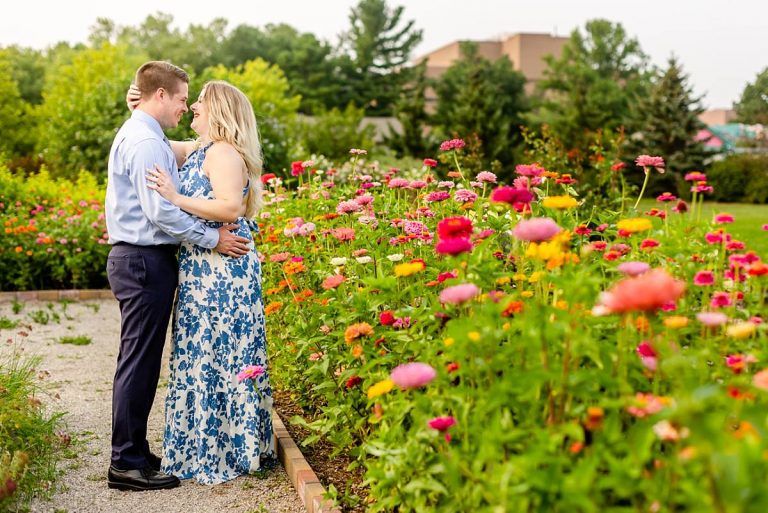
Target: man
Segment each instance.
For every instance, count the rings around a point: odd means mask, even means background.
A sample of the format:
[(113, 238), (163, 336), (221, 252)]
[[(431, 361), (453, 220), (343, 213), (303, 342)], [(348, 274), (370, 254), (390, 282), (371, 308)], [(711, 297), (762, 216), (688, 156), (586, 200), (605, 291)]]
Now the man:
[(158, 382), (163, 348), (178, 277), (176, 254), (179, 242), (183, 240), (233, 256), (247, 254), (249, 240), (230, 233), (237, 225), (227, 225), (217, 230), (207, 226), (178, 208), (147, 187), (146, 174), (156, 164), (169, 171), (178, 187), (177, 162), (163, 129), (176, 127), (187, 108), (189, 76), (181, 69), (167, 62), (151, 61), (142, 65), (136, 73), (135, 82), (142, 94), (141, 102), (117, 133), (110, 152), (105, 206), (107, 226), (112, 247), (107, 262), (107, 271), (111, 289), (121, 305), (121, 341), (113, 387), (112, 450), (111, 463), (108, 473), (108, 487), (124, 490), (153, 490), (177, 487), (180, 479), (159, 472), (160, 458), (151, 453), (146, 439), (148, 418)]

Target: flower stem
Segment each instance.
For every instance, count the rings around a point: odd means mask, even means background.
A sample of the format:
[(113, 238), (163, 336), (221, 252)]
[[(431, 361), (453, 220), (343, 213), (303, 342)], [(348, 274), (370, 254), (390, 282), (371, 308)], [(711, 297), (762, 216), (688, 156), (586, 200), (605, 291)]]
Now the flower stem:
[(638, 205), (641, 200), (648, 183), (650, 173), (648, 168), (644, 166), (645, 178), (642, 187), (637, 200), (634, 206), (634, 209), (637, 210)]

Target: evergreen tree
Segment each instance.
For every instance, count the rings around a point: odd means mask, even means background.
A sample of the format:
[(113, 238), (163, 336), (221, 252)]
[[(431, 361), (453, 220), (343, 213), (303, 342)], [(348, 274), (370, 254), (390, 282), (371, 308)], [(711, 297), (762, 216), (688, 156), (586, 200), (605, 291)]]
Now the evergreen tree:
[(370, 114), (380, 115), (390, 113), (393, 105), (397, 99), (402, 85), (411, 79), (408, 68), (404, 68), (410, 58), (412, 50), (422, 40), (422, 31), (414, 28), (414, 19), (401, 24), (405, 7), (401, 6), (390, 9), (384, 0), (362, 0), (351, 10), (350, 17), (351, 29), (342, 37), (342, 49), (348, 51), (350, 57), (339, 61), (339, 71), (343, 73), (350, 86), (345, 90), (355, 104), (365, 107)]
[(584, 149), (587, 145), (592, 133), (602, 128), (615, 129), (629, 122), (632, 105), (646, 88), (648, 82), (647, 59), (637, 40), (628, 37), (622, 25), (599, 19), (586, 22), (584, 35), (579, 29), (574, 30), (565, 46), (559, 59), (549, 56), (545, 59), (548, 65), (544, 78), (539, 85), (541, 104), (532, 121), (549, 125), (555, 135), (562, 139), (567, 148)]
[(658, 192), (677, 189), (680, 194), (685, 193), (683, 176), (686, 172), (702, 169), (708, 154), (702, 141), (696, 140), (697, 133), (706, 126), (697, 118), (704, 110), (700, 103), (700, 98), (694, 96), (687, 77), (678, 61), (674, 57), (669, 59), (667, 70), (658, 73), (648, 95), (637, 103), (636, 130), (630, 142), (631, 155), (645, 154), (662, 156), (665, 160), (666, 166), (665, 178), (655, 179), (652, 183)]
[(434, 86), (438, 96), (438, 104), (434, 124), (440, 136), (448, 138), (455, 134), (465, 138), (475, 135), (481, 140), (486, 165), (495, 160), (499, 161), (506, 170), (511, 172), (515, 148), (521, 140), (522, 113), (528, 108), (524, 92), (525, 77), (513, 68), (511, 61), (505, 57), (492, 62), (480, 56), (475, 44), (463, 43), (461, 47), (461, 58), (449, 67)]
[(758, 74), (754, 82), (747, 84), (743, 91), (739, 101), (735, 106), (739, 121), (743, 123), (768, 125), (768, 66), (762, 72)]
[(405, 85), (397, 102), (394, 107), (394, 115), (401, 125), (402, 133), (397, 133), (390, 124), (389, 134), (385, 139), (386, 145), (394, 150), (398, 156), (414, 156), (419, 157), (424, 156), (428, 149), (433, 146), (429, 137), (424, 136), (429, 122), (429, 116), (426, 110), (426, 90), (428, 86), (428, 81), (426, 77), (426, 60), (413, 68), (413, 79), (411, 83)]

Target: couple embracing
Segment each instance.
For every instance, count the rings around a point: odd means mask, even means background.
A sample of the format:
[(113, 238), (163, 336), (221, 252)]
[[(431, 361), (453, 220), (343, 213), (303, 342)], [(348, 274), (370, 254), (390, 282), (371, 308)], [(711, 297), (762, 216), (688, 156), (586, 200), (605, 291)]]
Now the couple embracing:
[[(177, 487), (184, 478), (207, 484), (220, 483), (257, 470), (274, 460), (271, 413), (272, 398), (267, 369), (260, 261), (254, 246), (250, 223), (260, 204), (262, 157), (255, 116), (248, 98), (234, 86), (222, 81), (209, 81), (191, 106), (194, 116), (191, 126), (198, 136), (196, 141), (168, 141), (162, 130), (176, 127), (187, 110), (189, 77), (185, 71), (167, 62), (153, 61), (141, 65), (126, 98), (133, 113), (116, 134), (110, 153), (105, 211), (111, 247), (107, 263), (108, 280), (122, 312), (120, 343), (113, 389), (111, 462), (108, 473), (108, 487), (124, 490), (153, 490)], [(151, 451), (147, 438), (147, 421), (157, 388), (167, 327), (173, 313), (169, 384), (167, 390), (162, 458)]]

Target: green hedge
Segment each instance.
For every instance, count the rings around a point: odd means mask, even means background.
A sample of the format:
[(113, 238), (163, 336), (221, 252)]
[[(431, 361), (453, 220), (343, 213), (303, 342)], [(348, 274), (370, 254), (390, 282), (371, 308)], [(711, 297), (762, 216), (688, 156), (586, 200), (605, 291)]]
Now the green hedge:
[(768, 155), (744, 154), (735, 154), (712, 164), (707, 172), (708, 180), (716, 185), (711, 200), (727, 202), (740, 202), (764, 204), (768, 203)]

